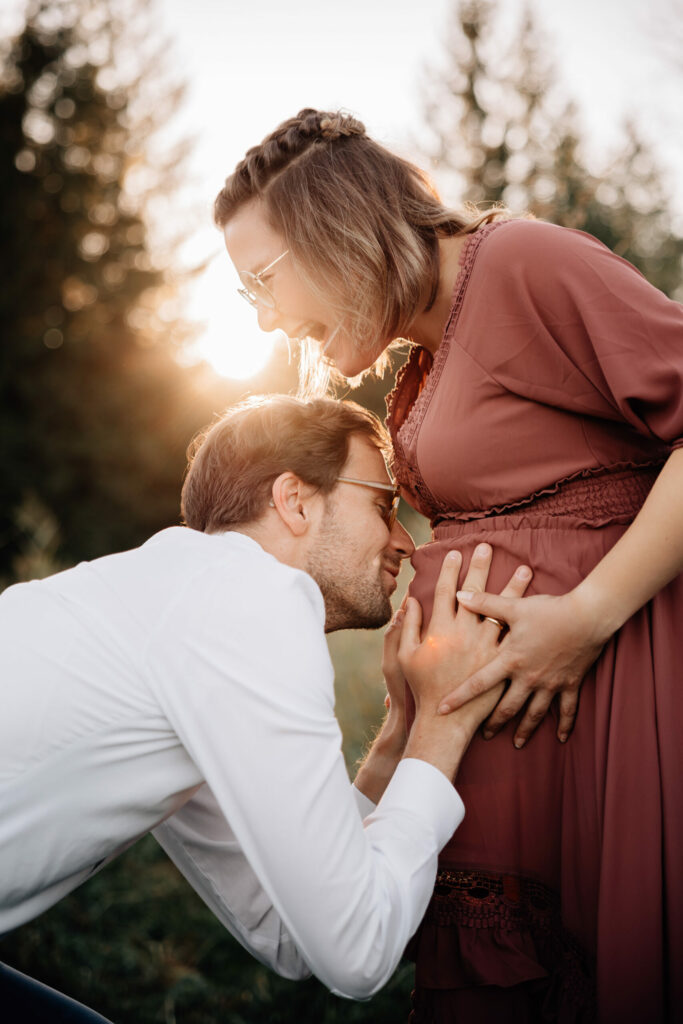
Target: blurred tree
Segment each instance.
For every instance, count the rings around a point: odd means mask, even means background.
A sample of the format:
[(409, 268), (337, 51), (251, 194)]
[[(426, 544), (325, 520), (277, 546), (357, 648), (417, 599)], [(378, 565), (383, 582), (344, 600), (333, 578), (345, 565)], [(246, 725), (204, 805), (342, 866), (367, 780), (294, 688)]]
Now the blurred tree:
[(682, 283), (683, 240), (672, 232), (674, 215), (656, 158), (633, 124), (627, 125), (623, 147), (599, 174), (589, 169), (584, 156), (579, 122), (574, 104), (563, 99), (555, 83), (548, 42), (537, 29), (529, 9), (524, 13), (517, 33), (511, 39), (502, 39), (497, 15), (499, 8), (492, 0), (462, 0), (454, 5), (442, 67), (428, 74), (424, 105), (428, 133), (427, 150), (438, 178), (461, 201), (482, 204), (501, 202), (517, 213), (527, 211), (552, 222), (588, 231), (637, 266), (653, 284), (672, 295)]
[(59, 521), (63, 558), (69, 562), (138, 543), (157, 529), (176, 521), (186, 442), (197, 428), (244, 389), (218, 383), (205, 369), (181, 367), (175, 357), (190, 332), (179, 320), (176, 305), (177, 284), (169, 270), (172, 250), (151, 254), (144, 213), (151, 202), (169, 205), (182, 164), (182, 145), (161, 156), (152, 146), (156, 130), (164, 126), (181, 98), (181, 87), (165, 79), (156, 32), (149, 32), (149, 6), (136, 0), (55, 0), (30, 4), (23, 33), (0, 54), (0, 228), (3, 240), (0, 268), (0, 321), (3, 343), (0, 359), (0, 440), (3, 471), (0, 488), (0, 573), (6, 572), (22, 543), (23, 530), (16, 512), (30, 493)]

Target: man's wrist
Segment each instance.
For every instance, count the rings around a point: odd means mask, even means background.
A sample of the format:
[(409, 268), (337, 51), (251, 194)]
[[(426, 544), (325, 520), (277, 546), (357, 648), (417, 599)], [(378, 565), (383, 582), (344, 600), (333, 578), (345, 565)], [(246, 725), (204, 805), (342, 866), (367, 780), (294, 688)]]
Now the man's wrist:
[(452, 783), (455, 779), (460, 763), (476, 729), (476, 723), (469, 724), (455, 713), (451, 715), (437, 715), (436, 707), (422, 705), (417, 708), (415, 718), (405, 747), (404, 756), (426, 761), (444, 773)]

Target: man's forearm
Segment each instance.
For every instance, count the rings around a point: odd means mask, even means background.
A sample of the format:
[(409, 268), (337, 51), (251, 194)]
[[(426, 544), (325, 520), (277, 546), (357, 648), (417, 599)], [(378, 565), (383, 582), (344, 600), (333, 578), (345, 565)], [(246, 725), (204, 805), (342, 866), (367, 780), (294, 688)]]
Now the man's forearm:
[(454, 781), (462, 759), (472, 739), (482, 722), (494, 708), (503, 692), (504, 685), (500, 684), (493, 689), (472, 700), (447, 716), (437, 715), (435, 701), (418, 701), (415, 718), (405, 748), (404, 756), (427, 761), (445, 774), (450, 781)]
[(364, 795), (374, 803), (378, 803), (404, 753), (406, 741), (405, 721), (402, 713), (390, 711), (365, 758), (358, 769), (354, 784)]

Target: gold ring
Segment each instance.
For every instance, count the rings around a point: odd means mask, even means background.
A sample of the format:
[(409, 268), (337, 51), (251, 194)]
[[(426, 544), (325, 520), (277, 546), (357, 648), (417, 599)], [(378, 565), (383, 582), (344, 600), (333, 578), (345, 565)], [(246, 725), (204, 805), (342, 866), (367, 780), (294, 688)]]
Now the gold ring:
[(506, 624), (500, 620), (494, 617), (489, 616), (485, 616), (483, 621), (488, 621), (494, 623), (501, 631), (506, 628)]

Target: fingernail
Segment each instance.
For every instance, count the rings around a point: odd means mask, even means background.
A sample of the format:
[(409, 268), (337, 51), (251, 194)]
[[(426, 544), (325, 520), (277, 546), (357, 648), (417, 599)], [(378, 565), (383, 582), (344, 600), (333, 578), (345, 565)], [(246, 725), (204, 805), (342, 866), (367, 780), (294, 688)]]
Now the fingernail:
[(490, 545), (486, 543), (482, 543), (477, 546), (475, 550), (475, 554), (483, 556), (489, 554), (491, 550)]
[(469, 591), (459, 591), (456, 593), (456, 597), (459, 601), (463, 601), (465, 602), (469, 601), (474, 597), (474, 593)]
[(522, 566), (517, 569), (515, 574), (518, 578), (523, 579), (529, 579), (531, 576), (531, 571), (527, 566)]
[(442, 715), (448, 714), (450, 712), (450, 708), (448, 704), (441, 704), (437, 709), (437, 714)]
[(558, 738), (561, 743), (566, 743), (568, 736), (566, 733), (561, 733)]
[(524, 745), (525, 742), (524, 739), (515, 739), (514, 741), (514, 745), (516, 749), (521, 749)]
[(483, 737), (485, 740), (489, 740), (493, 738), (494, 733), (493, 732), (489, 730), (485, 730), (483, 733)]
[(452, 550), (447, 553), (446, 558), (447, 562), (454, 562), (460, 558), (460, 551)]

